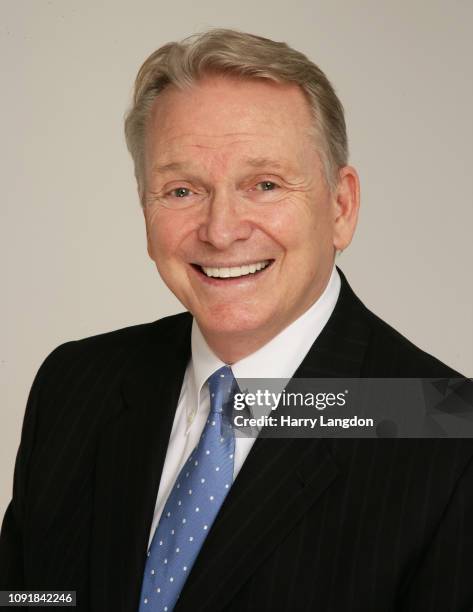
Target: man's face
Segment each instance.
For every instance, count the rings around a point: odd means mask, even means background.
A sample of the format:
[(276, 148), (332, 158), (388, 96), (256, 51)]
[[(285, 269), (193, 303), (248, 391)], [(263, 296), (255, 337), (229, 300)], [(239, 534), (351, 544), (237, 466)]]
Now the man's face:
[(270, 82), (213, 76), (205, 78), (186, 92), (170, 86), (155, 102), (148, 127), (145, 148), (145, 214), (149, 253), (168, 287), (194, 316), (210, 344), (213, 339), (252, 338), (257, 345), (267, 341), (302, 314), (319, 296), (327, 283), (333, 264), (336, 242), (336, 200), (328, 188), (312, 133), (313, 125), (308, 103), (297, 85), (282, 85)]

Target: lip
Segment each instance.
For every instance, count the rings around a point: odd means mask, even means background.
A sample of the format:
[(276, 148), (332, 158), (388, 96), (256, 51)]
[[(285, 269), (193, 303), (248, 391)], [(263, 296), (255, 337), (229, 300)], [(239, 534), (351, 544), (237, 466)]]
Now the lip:
[(262, 258), (260, 259), (253, 259), (246, 262), (225, 262), (221, 263), (211, 262), (192, 262), (191, 265), (193, 266), (213, 268), (222, 268), (229, 267), (227, 268), (247, 266), (264, 261), (268, 261), (272, 263), (275, 260), (272, 258)]
[[(248, 285), (257, 282), (267, 275), (266, 273), (271, 270), (275, 261), (274, 259), (266, 259), (271, 262), (262, 270), (239, 277), (229, 277), (225, 278), (209, 277), (200, 269), (201, 264), (188, 264), (193, 273), (199, 280), (207, 285), (221, 288)], [(218, 265), (212, 264), (208, 266), (204, 263), (205, 267), (234, 267), (248, 265), (257, 261), (264, 261), (262, 260), (253, 260), (249, 263), (243, 263), (231, 264), (227, 263)]]

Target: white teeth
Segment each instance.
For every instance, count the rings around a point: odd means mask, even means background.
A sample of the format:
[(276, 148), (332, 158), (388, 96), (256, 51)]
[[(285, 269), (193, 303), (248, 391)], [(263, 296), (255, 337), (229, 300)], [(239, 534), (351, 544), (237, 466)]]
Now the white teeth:
[(202, 266), (202, 269), (207, 276), (211, 277), (224, 278), (245, 276), (249, 274), (253, 274), (257, 271), (263, 269), (269, 265), (269, 260), (263, 260), (265, 261), (257, 262), (252, 264), (234, 267), (223, 267), (219, 268), (215, 267), (206, 267)]

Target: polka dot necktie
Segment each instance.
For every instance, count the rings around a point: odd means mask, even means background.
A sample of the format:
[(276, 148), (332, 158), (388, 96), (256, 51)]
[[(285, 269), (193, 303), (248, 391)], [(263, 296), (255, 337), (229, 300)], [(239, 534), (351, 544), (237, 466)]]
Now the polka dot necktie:
[(181, 470), (166, 503), (149, 550), (143, 579), (139, 612), (172, 612), (189, 573), (233, 481), (234, 455), (235, 441), (231, 418), (234, 394), (238, 388), (230, 366), (224, 366), (208, 378), (210, 398), (210, 413), (198, 444)]

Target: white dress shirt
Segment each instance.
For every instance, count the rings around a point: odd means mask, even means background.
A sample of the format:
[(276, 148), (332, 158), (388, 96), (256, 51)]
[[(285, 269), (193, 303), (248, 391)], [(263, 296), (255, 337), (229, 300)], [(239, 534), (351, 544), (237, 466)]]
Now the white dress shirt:
[[(210, 410), (210, 403), (207, 382), (208, 377), (225, 364), (210, 349), (194, 319), (192, 327), (191, 344), (192, 356), (185, 373), (164, 463), (149, 539), (149, 546), (166, 502), (176, 479), (189, 456), (198, 443)], [(290, 379), (301, 363), (333, 312), (340, 290), (340, 278), (334, 266), (328, 285), (317, 301), (297, 319), (261, 348), (231, 366), (235, 378), (271, 378)], [(245, 437), (235, 437), (234, 479), (236, 478), (256, 439)]]

